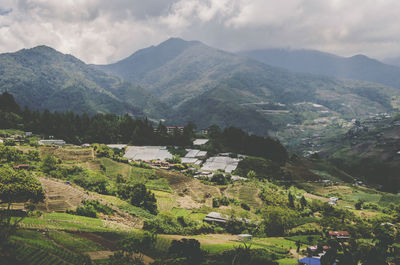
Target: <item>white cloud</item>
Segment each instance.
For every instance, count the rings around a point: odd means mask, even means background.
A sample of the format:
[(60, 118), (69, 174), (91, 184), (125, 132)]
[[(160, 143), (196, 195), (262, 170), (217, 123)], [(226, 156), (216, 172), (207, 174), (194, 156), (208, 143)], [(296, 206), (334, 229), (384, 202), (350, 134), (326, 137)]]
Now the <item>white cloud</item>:
[(65, 53), (70, 53), (89, 63), (108, 63), (127, 56), (138, 49), (153, 45), (173, 36), (199, 40), (222, 49), (234, 50), (273, 47), (312, 48), (344, 55), (363, 53), (370, 56), (381, 57), (400, 55), (400, 29), (399, 24), (400, 2), (395, 0), (323, 0), (189, 0), (112, 0), (64, 0), (60, 1), (42, 0), (2, 0), (0, 6), (0, 52), (7, 52), (43, 44), (48, 45)]

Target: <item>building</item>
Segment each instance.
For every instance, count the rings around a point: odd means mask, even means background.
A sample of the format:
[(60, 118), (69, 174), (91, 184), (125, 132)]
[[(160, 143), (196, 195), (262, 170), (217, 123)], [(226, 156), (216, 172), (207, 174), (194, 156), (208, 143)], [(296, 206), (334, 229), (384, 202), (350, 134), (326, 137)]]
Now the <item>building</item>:
[(217, 212), (210, 212), (203, 220), (204, 222), (211, 223), (211, 224), (214, 223), (225, 224), (228, 220), (229, 219), (228, 216), (222, 214)]
[(200, 146), (205, 144), (210, 140), (208, 139), (196, 139), (193, 141), (193, 145), (196, 146)]
[(38, 141), (39, 145), (64, 145), (67, 143), (64, 140), (50, 139), (46, 140), (40, 140)]
[(121, 150), (127, 147), (127, 145), (125, 144), (109, 144), (106, 146), (112, 149), (116, 149)]
[(29, 164), (21, 164), (17, 165), (14, 165), (13, 168), (16, 169), (29, 169)]
[(168, 126), (166, 127), (167, 131), (168, 134), (172, 134), (176, 131), (181, 132), (179, 133), (183, 133), (184, 127), (182, 126)]
[(347, 231), (331, 231), (330, 230), (329, 235), (332, 239), (349, 239), (350, 237), (350, 233)]
[(239, 234), (238, 236), (238, 240), (243, 242), (247, 242), (252, 240), (252, 235), (248, 234)]
[(168, 159), (172, 159), (173, 155), (169, 152), (165, 146), (128, 146), (125, 153), (124, 157), (130, 160), (139, 160), (144, 161), (149, 160), (147, 161), (156, 160), (165, 161)]

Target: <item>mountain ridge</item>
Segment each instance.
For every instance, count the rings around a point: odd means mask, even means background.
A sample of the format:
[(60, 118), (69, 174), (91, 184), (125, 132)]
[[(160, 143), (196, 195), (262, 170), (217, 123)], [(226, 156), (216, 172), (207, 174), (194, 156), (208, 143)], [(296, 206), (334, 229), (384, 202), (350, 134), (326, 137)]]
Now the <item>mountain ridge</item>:
[(378, 83), (400, 89), (400, 67), (386, 64), (378, 60), (369, 57), (362, 54), (358, 54), (350, 57), (343, 57), (336, 55), (315, 50), (276, 49), (262, 49), (258, 50), (253, 50), (238, 52), (239, 55), (248, 57), (273, 66), (283, 68), (292, 71), (337, 77), (342, 78), (366, 81)]
[[(19, 104), (38, 110), (49, 109), (59, 111), (73, 110), (79, 112), (95, 113), (99, 112), (138, 115), (160, 116), (162, 111), (157, 107), (160, 103), (152, 95), (136, 85), (130, 84), (118, 77), (111, 76), (88, 65), (74, 56), (61, 53), (50, 47), (42, 45), (29, 49), (23, 49), (14, 53), (0, 54), (0, 91), (7, 91), (14, 94)], [(131, 97), (124, 97), (129, 93)]]

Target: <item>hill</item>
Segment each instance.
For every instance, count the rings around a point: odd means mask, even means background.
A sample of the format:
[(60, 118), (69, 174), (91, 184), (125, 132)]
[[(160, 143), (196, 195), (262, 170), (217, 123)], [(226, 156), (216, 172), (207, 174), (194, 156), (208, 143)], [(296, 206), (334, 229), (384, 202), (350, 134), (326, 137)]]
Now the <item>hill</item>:
[(367, 119), (357, 121), (344, 133), (319, 141), (319, 154), (350, 174), (364, 181), (374, 184), (387, 191), (396, 192), (400, 189), (400, 180), (398, 172), (400, 171), (400, 113), (390, 115), (386, 114), (374, 115)]
[(148, 115), (152, 117), (161, 117), (165, 107), (153, 96), (137, 85), (126, 82), (120, 78), (109, 75), (90, 66), (70, 55), (66, 55), (46, 46), (40, 46), (30, 49), (24, 49), (14, 53), (0, 54), (0, 92), (7, 91), (15, 96), (18, 103), (23, 106), (27, 106), (32, 109), (42, 110), (46, 109), (63, 112), (68, 110), (80, 113), (116, 113), (120, 114), (127, 113), (134, 115)]
[(363, 55), (357, 55), (347, 58), (314, 50), (300, 50), (278, 49), (267, 49), (263, 50), (253, 50), (240, 52), (239, 54), (259, 61), (270, 65), (287, 69), (291, 71), (325, 75), (334, 77), (368, 81), (378, 83), (400, 89), (400, 68), (394, 65), (389, 65)]
[(296, 119), (298, 112), (294, 105), (303, 102), (309, 102), (325, 106), (332, 115), (356, 117), (358, 115), (388, 111), (392, 109), (400, 94), (399, 90), (373, 83), (345, 80), (310, 74), (293, 73), (283, 69), (270, 66), (248, 58), (216, 49), (197, 41), (185, 41), (181, 39), (173, 38), (162, 43), (136, 52), (127, 58), (113, 64), (98, 66), (98, 68), (139, 84), (147, 90), (159, 96), (162, 101), (173, 108), (169, 122), (182, 124), (192, 120), (202, 128), (215, 124), (223, 127), (233, 125), (254, 133), (265, 135), (279, 129)]

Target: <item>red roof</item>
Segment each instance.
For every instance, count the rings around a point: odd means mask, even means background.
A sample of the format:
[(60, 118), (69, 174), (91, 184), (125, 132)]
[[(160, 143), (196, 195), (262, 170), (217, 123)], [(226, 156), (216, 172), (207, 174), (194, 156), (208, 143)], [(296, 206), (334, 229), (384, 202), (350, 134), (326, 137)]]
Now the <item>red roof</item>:
[(349, 232), (345, 231), (330, 231), (329, 234), (330, 236), (334, 236), (339, 237), (337, 236), (343, 237), (343, 236), (347, 237), (350, 236)]
[(17, 165), (13, 166), (14, 169), (23, 168), (28, 168), (29, 166), (29, 164), (19, 164), (21, 165)]

